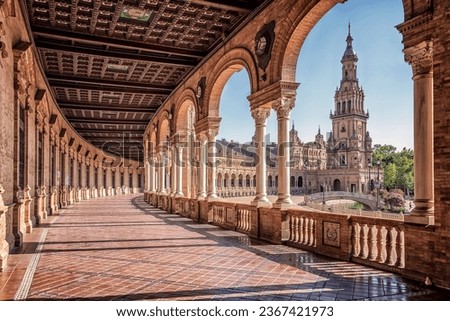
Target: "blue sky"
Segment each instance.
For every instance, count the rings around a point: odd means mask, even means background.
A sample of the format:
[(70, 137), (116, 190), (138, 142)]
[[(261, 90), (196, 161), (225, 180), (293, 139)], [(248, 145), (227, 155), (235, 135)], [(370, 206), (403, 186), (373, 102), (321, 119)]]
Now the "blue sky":
[[(305, 42), (300, 53), (296, 73), (296, 81), (301, 83), (297, 93), (296, 105), (292, 112), (291, 117), (302, 141), (312, 141), (320, 125), (323, 134), (331, 130), (330, 109), (334, 109), (334, 92), (341, 79), (341, 59), (346, 46), (346, 38), (350, 21), (354, 48), (358, 56), (358, 80), (365, 92), (365, 108), (369, 110), (368, 129), (373, 139), (374, 144), (391, 144), (398, 148), (413, 148), (413, 87), (411, 67), (403, 60), (401, 36), (395, 27), (404, 20), (401, 0), (349, 0), (345, 3), (337, 5), (320, 20), (312, 30)], [(246, 70), (234, 74), (227, 83), (221, 96), (220, 115), (222, 119), (218, 139), (224, 138), (244, 142), (250, 141), (254, 133), (254, 121), (251, 117), (247, 97), (250, 93), (249, 81)], [(273, 111), (269, 118), (267, 131), (271, 134), (271, 141), (276, 141), (277, 134), (276, 115)]]

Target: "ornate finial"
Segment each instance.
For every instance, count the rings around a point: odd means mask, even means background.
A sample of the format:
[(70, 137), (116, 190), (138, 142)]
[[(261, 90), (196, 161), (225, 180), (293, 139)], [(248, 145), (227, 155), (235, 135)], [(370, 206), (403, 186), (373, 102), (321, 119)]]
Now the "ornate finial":
[(352, 43), (353, 39), (351, 35), (351, 26), (349, 21), (348, 28), (348, 34), (346, 40), (347, 44), (347, 48), (351, 48), (352, 47)]
[(294, 119), (293, 121), (292, 119), (292, 131), (296, 130), (295, 129)]
[(320, 126), (319, 124), (318, 131), (318, 135), (321, 135), (321, 131)]

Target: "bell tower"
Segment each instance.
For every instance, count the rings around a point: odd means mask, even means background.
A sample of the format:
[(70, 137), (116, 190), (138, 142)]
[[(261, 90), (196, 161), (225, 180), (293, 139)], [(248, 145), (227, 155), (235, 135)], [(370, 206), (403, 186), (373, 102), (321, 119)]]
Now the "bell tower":
[(336, 90), (334, 99), (335, 103), (334, 112), (330, 110), (330, 117), (332, 121), (332, 131), (327, 143), (328, 163), (328, 168), (348, 168), (357, 169), (367, 168), (372, 156), (372, 141), (367, 130), (367, 120), (370, 114), (364, 110), (364, 92), (358, 81), (357, 74), (357, 65), (358, 59), (355, 51), (353, 48), (353, 41), (349, 23), (348, 28), (348, 34), (346, 40), (347, 45), (341, 60), (342, 68), (342, 78), (339, 86)]

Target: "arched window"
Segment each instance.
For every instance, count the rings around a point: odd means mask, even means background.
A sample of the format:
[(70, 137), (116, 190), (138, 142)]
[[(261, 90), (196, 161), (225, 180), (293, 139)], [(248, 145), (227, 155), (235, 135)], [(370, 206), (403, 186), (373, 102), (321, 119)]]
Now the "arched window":
[(272, 187), (273, 184), (272, 177), (270, 174), (268, 177), (268, 187)]
[(290, 183), (291, 188), (295, 187), (296, 185), (295, 177), (293, 176), (291, 176), (290, 181), (291, 185)]
[(303, 187), (303, 178), (304, 177), (300, 176), (299, 175), (297, 183), (298, 187)]

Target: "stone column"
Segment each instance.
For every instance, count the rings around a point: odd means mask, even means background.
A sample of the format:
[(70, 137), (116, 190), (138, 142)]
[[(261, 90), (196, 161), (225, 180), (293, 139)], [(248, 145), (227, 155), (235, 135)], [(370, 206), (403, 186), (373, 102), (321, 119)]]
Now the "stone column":
[(125, 167), (123, 169), (124, 181), (124, 185), (125, 187), (123, 193), (127, 194), (131, 193), (130, 188), (130, 178), (129, 180), (130, 169)]
[(295, 104), (295, 99), (282, 97), (274, 103), (273, 108), (277, 111), (278, 134), (278, 154), (277, 158), (278, 180), (278, 198), (273, 207), (280, 207), (289, 206), (293, 204), (290, 193), (290, 148), (289, 127), (290, 113)]
[(6, 240), (6, 215), (8, 208), (8, 207), (4, 205), (4, 203), (2, 195), (5, 191), (2, 185), (0, 185), (0, 272), (1, 272), (6, 268), (8, 259), (9, 251), (9, 245), (7, 241)]
[(136, 168), (137, 169), (132, 169), (132, 177), (133, 193), (135, 193), (139, 192), (139, 184), (138, 182), (139, 178), (138, 173), (138, 169)]
[(121, 179), (121, 169), (120, 167), (116, 167), (115, 169), (114, 184), (114, 195), (120, 195), (121, 193), (122, 188)]
[(433, 155), (434, 151), (433, 128), (433, 45), (431, 41), (425, 41), (415, 46), (404, 49), (405, 60), (412, 65), (414, 86), (414, 198), (415, 207), (410, 215), (405, 217), (405, 221), (427, 224), (434, 224), (434, 159)]
[(170, 163), (170, 192), (171, 196), (175, 196), (176, 192), (177, 182), (177, 154), (177, 149), (175, 145), (173, 145), (170, 150), (169, 165)]
[(207, 167), (208, 171), (207, 182), (208, 182), (207, 186), (208, 190), (207, 197), (208, 200), (212, 200), (217, 198), (216, 186), (217, 184), (217, 174), (216, 153), (217, 155), (216, 148), (216, 137), (219, 131), (215, 129), (209, 129), (207, 133), (208, 141), (207, 150), (206, 148), (208, 165)]
[(199, 158), (198, 181), (198, 193), (197, 198), (200, 199), (205, 199), (207, 195), (206, 192), (206, 151), (207, 137), (206, 133), (199, 133), (198, 135), (199, 147)]
[[(252, 202), (253, 205), (262, 206), (267, 205), (271, 205), (267, 197), (266, 178), (266, 143), (265, 145), (266, 125), (267, 119), (271, 113), (269, 108), (258, 107), (251, 110), (251, 116), (255, 119), (256, 149), (256, 153), (257, 157), (256, 162), (256, 193), (255, 197)], [(230, 184), (228, 181), (227, 185), (227, 189), (229, 189)]]
[(79, 164), (78, 162), (78, 158), (76, 154), (73, 157), (72, 175), (72, 186), (75, 188), (79, 186), (78, 168)]
[(81, 181), (80, 185), (82, 189), (82, 200), (88, 199), (87, 180), (87, 172), (86, 159), (84, 158), (81, 163)]
[(155, 159), (153, 155), (150, 157), (150, 161), (148, 165), (149, 166), (149, 170), (150, 180), (149, 179), (150, 184), (149, 188), (150, 192), (155, 192), (156, 190), (156, 182), (155, 163)]
[(182, 197), (184, 194), (182, 188), (182, 168), (184, 164), (183, 159), (183, 147), (179, 146), (176, 149), (176, 155), (175, 159), (177, 172), (176, 173), (177, 178), (176, 179), (177, 184), (176, 187), (176, 196)]
[(106, 168), (106, 196), (110, 196), (113, 195), (112, 192), (113, 187), (112, 174), (112, 169), (110, 163)]
[(104, 196), (103, 193), (103, 187), (104, 189), (103, 182), (103, 169), (101, 163), (102, 162), (98, 162), (97, 167), (97, 184), (96, 189), (97, 187), (97, 193), (98, 197)]
[(90, 192), (87, 194), (90, 195), (90, 198), (95, 198), (95, 187), (96, 189), (95, 182), (95, 171), (94, 164), (92, 160), (90, 160), (89, 163), (89, 188)]
[(159, 190), (160, 194), (166, 194), (166, 181), (165, 177), (166, 157), (165, 153), (162, 151), (160, 153), (160, 157), (159, 180)]

